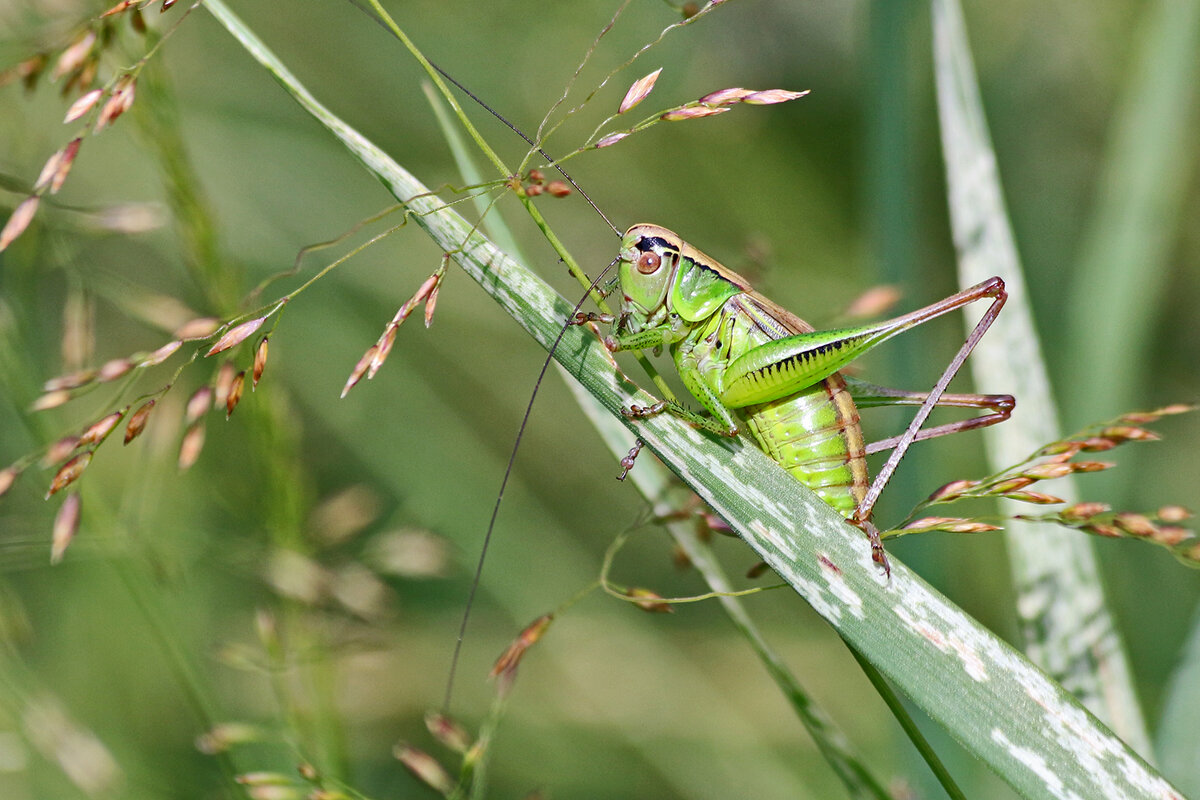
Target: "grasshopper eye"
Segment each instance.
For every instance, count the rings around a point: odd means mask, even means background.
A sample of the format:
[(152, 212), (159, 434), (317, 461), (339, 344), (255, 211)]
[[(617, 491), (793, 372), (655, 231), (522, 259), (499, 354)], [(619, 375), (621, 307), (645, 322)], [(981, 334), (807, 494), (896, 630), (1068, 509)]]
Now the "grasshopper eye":
[(655, 252), (647, 251), (640, 254), (636, 266), (639, 273), (646, 275), (652, 274), (658, 270), (661, 265), (661, 257)]

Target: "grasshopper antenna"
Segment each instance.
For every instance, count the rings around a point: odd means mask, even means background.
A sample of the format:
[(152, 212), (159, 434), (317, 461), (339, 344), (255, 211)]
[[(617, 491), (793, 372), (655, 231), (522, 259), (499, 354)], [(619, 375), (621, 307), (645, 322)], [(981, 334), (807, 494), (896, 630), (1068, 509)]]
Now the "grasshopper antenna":
[[(623, 234), (611, 221), (591, 198), (573, 179), (557, 161), (552, 157), (537, 143), (525, 133), (433, 61), (426, 60), (432, 68), (469, 98), (520, 137), (547, 161), (584, 199), (618, 237)], [(395, 32), (388, 28), (375, 12), (362, 4), (361, 0), (347, 0), (393, 37), (397, 38)]]
[[(451, 661), (443, 703), (443, 713), (449, 714), (451, 698), (467, 626), (480, 582), (485, 559), (506, 488), (513, 470), (515, 459), (528, 424), (535, 399), (554, 355), (569, 326), (564, 325), (549, 349), (532, 391), (515, 439), (485, 535), (461, 621)], [(618, 261), (619, 257), (608, 264), (602, 272), (593, 280), (591, 285), (571, 311), (568, 319), (572, 319)]]

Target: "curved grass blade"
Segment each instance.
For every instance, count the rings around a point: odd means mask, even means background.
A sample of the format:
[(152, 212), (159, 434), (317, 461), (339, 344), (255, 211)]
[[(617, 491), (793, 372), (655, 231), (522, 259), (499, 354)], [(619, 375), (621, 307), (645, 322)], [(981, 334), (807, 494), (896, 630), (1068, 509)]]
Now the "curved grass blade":
[[(898, 687), (1026, 798), (1085, 797), (1171, 798), (1182, 795), (1044, 673), (893, 559), (890, 582), (875, 568), (865, 536), (753, 446), (737, 441), (715, 441), (668, 417), (624, 423), (731, 525), (756, 552), (847, 640)], [(443, 248), (459, 250), (455, 260), (545, 348), (553, 340), (570, 306), (536, 277), (494, 247), (436, 199), (425, 197), (411, 201), (417, 220)], [(425, 192), (425, 187), (361, 135), (322, 106), (220, 0), (212, 0), (204, 5), (313, 117), (323, 124), (403, 203)], [(559, 361), (613, 415), (630, 402), (646, 402), (646, 397), (609, 364), (601, 344), (580, 327), (571, 329), (556, 354)]]
[[(1019, 398), (1016, 411), (1003, 427), (984, 430), (992, 467), (997, 470), (1018, 462), (1042, 444), (1059, 438), (1058, 418), (1003, 197), (960, 8), (956, 0), (933, 0), (935, 75), (951, 217), (961, 285), (968, 286), (995, 274), (1005, 279), (1009, 303), (970, 360), (976, 391), (1006, 391)], [(1029, 656), (1075, 694), (1140, 753), (1149, 756), (1151, 749), (1119, 634), (1108, 611), (1091, 540), (1075, 532), (1012, 521), (1006, 531), (1022, 631)], [(1056, 485), (1056, 494), (1071, 503), (1078, 498), (1069, 477)], [(1020, 504), (1006, 500), (1006, 514), (1019, 513)]]

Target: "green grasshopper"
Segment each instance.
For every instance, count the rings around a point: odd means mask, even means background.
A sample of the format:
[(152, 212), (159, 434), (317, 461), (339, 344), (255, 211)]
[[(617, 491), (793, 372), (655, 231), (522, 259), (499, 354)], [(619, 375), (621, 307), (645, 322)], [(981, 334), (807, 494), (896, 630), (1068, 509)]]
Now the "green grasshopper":
[[(572, 323), (599, 321), (616, 324), (604, 343), (610, 351), (670, 348), (681, 381), (709, 415), (699, 415), (676, 403), (664, 401), (623, 410), (628, 418), (641, 418), (667, 411), (696, 427), (723, 436), (737, 436), (742, 422), (762, 450), (871, 537), (876, 562), (888, 569), (877, 530), (869, 523), (874, 504), (911, 442), (995, 424), (1008, 418), (1016, 402), (1008, 395), (945, 394), (945, 387), (998, 314), (1007, 297), (1002, 279), (996, 277), (907, 315), (872, 325), (820, 331), (753, 290), (747, 281), (663, 227), (638, 223), (624, 234), (618, 261), (618, 281), (622, 294), (620, 315), (578, 314)], [(842, 376), (840, 370), (878, 344), (910, 328), (983, 298), (992, 298), (991, 304), (933, 390), (923, 393), (898, 391)], [(900, 404), (921, 406), (904, 435), (866, 445), (857, 408)], [(983, 416), (922, 429), (931, 408), (941, 405), (989, 410)], [(869, 478), (866, 455), (889, 449), (894, 451), (872, 483)]]

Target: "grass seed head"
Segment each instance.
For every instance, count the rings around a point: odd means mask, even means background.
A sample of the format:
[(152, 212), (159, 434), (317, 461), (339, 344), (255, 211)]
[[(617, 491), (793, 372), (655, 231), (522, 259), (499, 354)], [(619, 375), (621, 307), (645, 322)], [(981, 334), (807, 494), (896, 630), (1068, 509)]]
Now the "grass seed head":
[(81, 514), (81, 496), (76, 492), (72, 492), (66, 496), (56, 515), (52, 529), (51, 564), (57, 564), (61, 562), (70, 543), (78, 531)]
[(70, 435), (60, 438), (48, 447), (46, 452), (40, 461), (45, 468), (65, 461), (77, 447), (79, 440), (77, 436)]
[(1159, 508), (1156, 514), (1161, 521), (1169, 523), (1176, 523), (1181, 522), (1193, 516), (1192, 512), (1183, 506), (1175, 505), (1169, 505)]
[(1070, 521), (1082, 521), (1107, 512), (1112, 509), (1108, 504), (1100, 502), (1081, 502), (1069, 506), (1063, 509), (1059, 512), (1059, 516), (1065, 520)]
[(269, 349), (268, 344), (269, 340), (269, 336), (264, 336), (256, 349), (253, 363), (252, 374), (252, 390), (256, 388), (265, 368)]
[(245, 371), (240, 371), (234, 377), (231, 383), (225, 404), (226, 410), (226, 418), (229, 419), (241, 398), (243, 391), (245, 376)]
[(572, 191), (570, 185), (561, 180), (556, 180), (546, 184), (546, 191), (556, 198), (562, 198), (570, 195)]
[(220, 366), (215, 380), (213, 384), (213, 408), (219, 408), (225, 406), (229, 396), (236, 373), (236, 369), (232, 363), (227, 361)]
[(378, 344), (374, 344), (366, 351), (354, 367), (343, 388), (340, 397), (344, 398), (353, 387), (358, 384), (374, 360), (375, 355), (378, 350)]
[(92, 424), (81, 435), (77, 446), (82, 446), (101, 443), (119, 423), (128, 409), (111, 413)]
[(660, 119), (664, 121), (680, 121), (707, 117), (727, 112), (731, 109), (728, 107), (712, 107), (701, 105), (695, 105), (693, 106), (686, 106), (670, 110), (660, 115)]
[(39, 196), (29, 196), (18, 205), (6, 223), (3, 229), (0, 229), (0, 252), (4, 251), (9, 245), (25, 231), (35, 215), (40, 201)]
[(810, 92), (807, 90), (798, 92), (779, 89), (771, 89), (752, 93), (742, 98), (741, 102), (754, 105), (761, 105), (776, 104), (786, 102), (803, 97)]
[(60, 389), (45, 393), (35, 400), (31, 407), (31, 411), (42, 411), (58, 407), (63, 405), (71, 399), (71, 395), (69, 391), (64, 389)]
[(89, 29), (80, 34), (61, 54), (52, 72), (52, 77), (56, 80), (82, 67), (89, 56), (96, 41), (96, 33)]
[(180, 471), (185, 471), (195, 464), (203, 448), (205, 437), (205, 428), (202, 422), (195, 422), (189, 426), (182, 439), (178, 459), (178, 467)]
[(10, 489), (21, 473), (21, 469), (15, 465), (11, 465), (0, 471), (0, 497), (3, 497)]
[(118, 379), (129, 373), (135, 365), (127, 359), (121, 358), (110, 360), (101, 366), (97, 372), (96, 381), (103, 383), (110, 382)]
[(644, 611), (651, 613), (675, 613), (672, 604), (665, 602), (661, 595), (646, 588), (635, 587), (627, 590), (625, 594), (633, 600), (635, 605)]
[(182, 345), (182, 341), (178, 340), (174, 340), (162, 346), (154, 351), (138, 365), (143, 367), (156, 366), (162, 363), (177, 351)]
[(739, 87), (732, 87), (712, 92), (700, 98), (698, 102), (707, 106), (717, 106), (730, 105), (739, 102), (744, 98), (755, 93), (755, 91)]
[(438, 761), (428, 754), (401, 741), (393, 749), (393, 754), (416, 778), (443, 795), (448, 796), (454, 791), (455, 785), (454, 781), (446, 770)]
[(175, 338), (184, 341), (206, 339), (215, 333), (221, 327), (221, 321), (212, 317), (201, 317), (187, 321), (174, 332)]
[(624, 114), (639, 104), (651, 93), (658, 78), (662, 71), (662, 67), (634, 82), (628, 90), (619, 107), (618, 114)]
[(141, 434), (144, 429), (150, 415), (156, 404), (156, 399), (150, 399), (135, 410), (130, 416), (128, 421), (124, 438), (124, 444), (128, 444), (135, 438)]
[(186, 406), (185, 416), (186, 424), (190, 425), (201, 419), (213, 406), (213, 389), (208, 386), (202, 386), (193, 393)]
[(553, 620), (553, 614), (547, 614), (538, 618), (524, 629), (495, 662), (489, 674), (489, 678), (503, 678), (507, 684), (514, 678), (518, 666), (526, 651), (542, 637)]
[(100, 111), (95, 127), (94, 132), (99, 133), (133, 105), (135, 94), (135, 80), (132, 75), (124, 75), (118, 82), (109, 98)]
[(598, 140), (594, 146), (597, 149), (608, 147), (615, 144), (631, 134), (627, 132), (618, 132), (616, 133), (608, 134)]
[(438, 712), (428, 712), (425, 716), (425, 724), (430, 733), (437, 741), (455, 752), (464, 753), (470, 748), (473, 742), (472, 738), (464, 726), (446, 715)]
[(1120, 512), (1114, 516), (1113, 521), (1119, 528), (1134, 536), (1143, 537), (1151, 537), (1158, 533), (1159, 528), (1144, 515), (1128, 512)]
[(225, 332), (209, 350), (205, 355), (207, 357), (228, 350), (244, 341), (256, 332), (267, 317), (260, 317), (240, 324)]
[(82, 474), (92, 459), (92, 451), (86, 451), (71, 458), (60, 467), (52, 480), (46, 495), (46, 499), (75, 482)]

